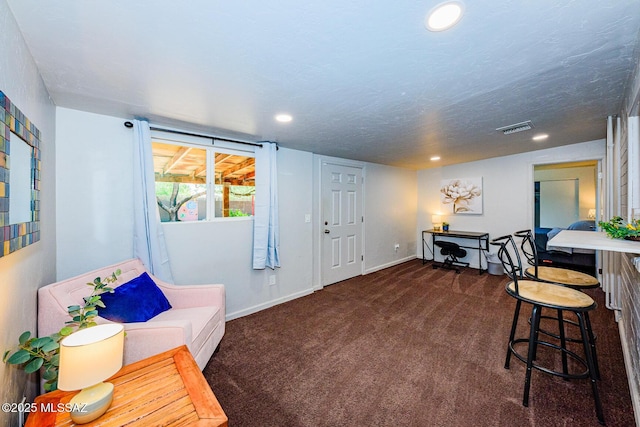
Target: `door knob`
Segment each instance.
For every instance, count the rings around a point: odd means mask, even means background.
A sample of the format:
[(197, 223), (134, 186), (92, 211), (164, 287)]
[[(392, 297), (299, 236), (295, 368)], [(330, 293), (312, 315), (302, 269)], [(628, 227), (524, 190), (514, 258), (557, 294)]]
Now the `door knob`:
[(326, 229), (324, 231), (325, 234), (329, 234), (330, 232), (330, 230)]

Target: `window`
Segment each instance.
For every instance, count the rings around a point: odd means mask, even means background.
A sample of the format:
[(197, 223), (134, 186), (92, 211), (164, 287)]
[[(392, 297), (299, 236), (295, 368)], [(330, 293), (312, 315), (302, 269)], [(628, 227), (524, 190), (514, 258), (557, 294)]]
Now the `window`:
[(254, 211), (255, 181), (255, 159), (252, 152), (241, 151), (231, 148), (199, 145), (153, 138), (152, 146), (157, 199), (162, 222), (193, 221), (209, 220), (214, 218), (245, 217), (252, 216)]

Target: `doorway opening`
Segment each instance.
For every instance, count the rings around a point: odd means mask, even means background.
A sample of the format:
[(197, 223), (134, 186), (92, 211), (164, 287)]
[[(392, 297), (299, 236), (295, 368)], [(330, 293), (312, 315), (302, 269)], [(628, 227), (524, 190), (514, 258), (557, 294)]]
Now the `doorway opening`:
[(589, 231), (595, 231), (600, 207), (600, 190), (599, 186), (600, 160), (587, 160), (583, 161), (538, 165), (534, 165), (534, 221), (536, 246), (541, 263), (582, 271), (591, 274), (595, 274), (596, 268), (596, 260), (595, 251), (591, 250), (571, 249), (548, 247), (547, 242), (560, 231), (565, 229)]

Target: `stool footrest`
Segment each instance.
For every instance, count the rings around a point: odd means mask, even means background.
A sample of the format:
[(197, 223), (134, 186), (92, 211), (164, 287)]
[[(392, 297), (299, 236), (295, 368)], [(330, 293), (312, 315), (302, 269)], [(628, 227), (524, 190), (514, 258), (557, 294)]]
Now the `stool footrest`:
[[(585, 371), (578, 373), (572, 373), (557, 371), (539, 364), (534, 361), (531, 366), (536, 369), (549, 374), (567, 379), (589, 379), (589, 371), (587, 361), (576, 353), (560, 346), (546, 341), (538, 340), (535, 344), (555, 349), (565, 353), (569, 357), (578, 362), (585, 368)], [(519, 339), (516, 339), (509, 344), (509, 349), (515, 357), (525, 364), (527, 363), (527, 357), (523, 356), (516, 350), (515, 345), (520, 344), (528, 345), (528, 338), (523, 338)]]

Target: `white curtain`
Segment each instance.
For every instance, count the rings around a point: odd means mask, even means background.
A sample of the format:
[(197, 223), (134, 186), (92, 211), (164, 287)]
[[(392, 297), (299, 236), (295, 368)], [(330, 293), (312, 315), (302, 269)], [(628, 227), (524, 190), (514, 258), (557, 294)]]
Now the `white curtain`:
[(153, 166), (153, 159), (149, 123), (144, 120), (134, 120), (133, 180), (134, 210), (134, 256), (140, 259), (150, 272), (162, 280), (173, 283), (173, 279), (171, 271), (158, 209), (155, 192), (155, 182)]
[(279, 232), (278, 209), (276, 151), (278, 146), (274, 143), (262, 143), (262, 148), (256, 148), (255, 154), (256, 174), (255, 182), (256, 189), (254, 217), (253, 264), (253, 269), (260, 269), (280, 267), (279, 254)]

